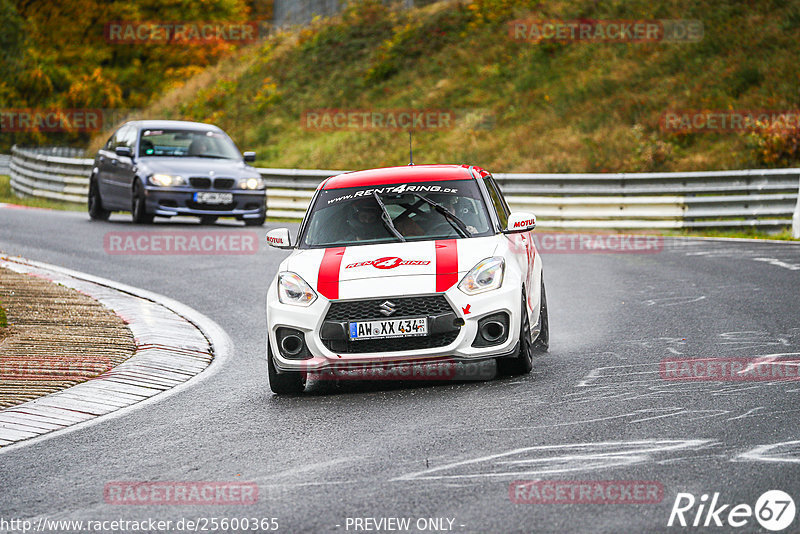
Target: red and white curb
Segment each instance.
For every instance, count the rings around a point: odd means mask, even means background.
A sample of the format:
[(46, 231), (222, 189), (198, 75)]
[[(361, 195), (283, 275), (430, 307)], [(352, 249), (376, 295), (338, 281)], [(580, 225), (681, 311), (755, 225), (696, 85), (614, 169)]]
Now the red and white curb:
[(187, 306), (161, 295), (76, 271), (20, 258), (0, 256), (0, 267), (44, 278), (86, 294), (109, 308), (126, 321), (135, 338), (136, 352), (132, 357), (101, 376), (66, 389), (0, 411), (0, 453), (113, 417), (162, 399), (214, 374), (229, 356), (232, 349), (231, 339), (215, 322)]

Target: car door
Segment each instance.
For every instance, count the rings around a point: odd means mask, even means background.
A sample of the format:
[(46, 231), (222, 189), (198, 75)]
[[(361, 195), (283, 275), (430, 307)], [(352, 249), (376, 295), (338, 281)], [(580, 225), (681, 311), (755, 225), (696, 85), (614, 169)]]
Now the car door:
[(119, 129), (115, 136), (115, 140), (109, 156), (109, 170), (107, 176), (107, 181), (110, 201), (113, 206), (118, 209), (130, 209), (131, 203), (130, 186), (125, 176), (132, 166), (132, 162), (130, 158), (123, 156), (118, 156), (115, 151), (119, 147), (129, 146), (130, 140), (131, 132), (136, 130), (134, 126), (130, 125), (126, 125)]
[(135, 163), (139, 128), (135, 126), (130, 126), (127, 131), (123, 132), (120, 141), (120, 146), (128, 147), (131, 151), (132, 157), (118, 156), (118, 162), (116, 171), (120, 188), (120, 195), (124, 199), (127, 206), (131, 206), (131, 195), (133, 184), (136, 174), (136, 167)]
[(120, 130), (117, 130), (108, 140), (106, 144), (99, 150), (95, 161), (97, 169), (95, 179), (105, 207), (116, 207), (116, 203), (114, 197), (113, 185), (114, 177), (113, 178), (114, 167), (111, 162), (115, 157), (114, 150), (117, 140), (117, 136)]

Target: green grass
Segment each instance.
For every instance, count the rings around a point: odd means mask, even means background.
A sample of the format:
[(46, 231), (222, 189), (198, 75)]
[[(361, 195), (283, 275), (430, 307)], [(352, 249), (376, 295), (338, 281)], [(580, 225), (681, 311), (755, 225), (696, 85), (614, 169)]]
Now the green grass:
[(10, 184), (10, 177), (6, 176), (0, 175), (0, 203), (4, 203), (20, 205), (30, 207), (51, 209), (69, 211), (85, 211), (87, 207), (83, 204), (31, 197), (18, 197), (12, 190)]
[(753, 228), (735, 230), (721, 229), (708, 229), (700, 231), (696, 230), (685, 231), (677, 235), (684, 235), (690, 237), (712, 237), (735, 238), (762, 239), (794, 241), (800, 241), (793, 239), (791, 228), (785, 228), (776, 232), (769, 232)]
[[(689, 0), (596, 2), (592, 0), (469, 0), (442, 2), (407, 11), (391, 11), (378, 0), (361, 0), (339, 17), (317, 21), (309, 27), (275, 34), (268, 41), (252, 45), (165, 95), (141, 114), (147, 117), (180, 118), (212, 122), (226, 129), (242, 148), (259, 151), (259, 166), (354, 169), (407, 163), (407, 133), (400, 131), (317, 131), (301, 127), (303, 111), (325, 108), (368, 110), (407, 109), (443, 109), (489, 116), (489, 127), (477, 128), (467, 119), (448, 130), (416, 132), (414, 142), (417, 163), (472, 163), (496, 172), (617, 172), (712, 170), (755, 167), (753, 142), (743, 133), (677, 134), (661, 131), (658, 121), (666, 110), (794, 109), (798, 107), (796, 58), (800, 56), (800, 4), (783, 0), (742, 3), (732, 0)], [(550, 19), (698, 19), (704, 23), (704, 39), (696, 43), (526, 43), (508, 39), (506, 23), (517, 18)], [(105, 133), (96, 138), (95, 145), (108, 137)]]
[(7, 317), (5, 309), (2, 307), (2, 303), (0, 303), (0, 328), (6, 328), (8, 325), (7, 321)]

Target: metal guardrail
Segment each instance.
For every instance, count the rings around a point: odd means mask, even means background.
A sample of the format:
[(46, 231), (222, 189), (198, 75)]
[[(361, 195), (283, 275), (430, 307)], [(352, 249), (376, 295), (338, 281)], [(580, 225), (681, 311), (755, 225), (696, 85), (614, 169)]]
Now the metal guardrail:
[[(769, 169), (702, 172), (591, 174), (494, 174), (513, 209), (529, 211), (537, 215), (538, 226), (548, 228), (671, 229), (714, 227), (720, 228), (753, 227), (775, 228), (794, 225), (793, 232), (800, 233), (800, 169)], [(11, 164), (11, 186), (17, 194), (80, 202), (85, 202), (93, 160), (78, 158), (81, 153), (64, 149), (24, 149), (13, 147)], [(315, 189), (322, 180), (347, 171), (258, 168), (267, 185), (267, 216), (272, 217), (302, 218)]]
[(0, 154), (0, 175), (8, 175), (10, 171), (10, 155), (4, 154)]

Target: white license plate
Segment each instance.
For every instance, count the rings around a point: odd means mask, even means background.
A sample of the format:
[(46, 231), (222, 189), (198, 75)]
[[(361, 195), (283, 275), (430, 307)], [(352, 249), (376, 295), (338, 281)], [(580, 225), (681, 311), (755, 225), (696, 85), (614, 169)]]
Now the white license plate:
[(349, 322), (350, 340), (356, 340), (407, 337), (422, 336), (428, 334), (428, 329), (427, 318), (413, 318), (409, 319), (392, 319), (372, 321)]
[(228, 204), (233, 202), (233, 193), (201, 192), (196, 192), (194, 195), (194, 202), (206, 204)]

